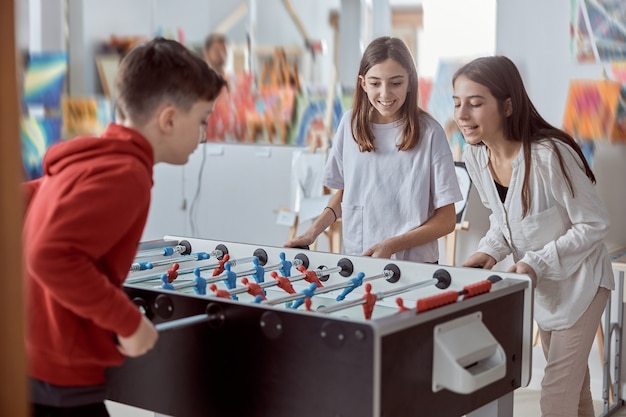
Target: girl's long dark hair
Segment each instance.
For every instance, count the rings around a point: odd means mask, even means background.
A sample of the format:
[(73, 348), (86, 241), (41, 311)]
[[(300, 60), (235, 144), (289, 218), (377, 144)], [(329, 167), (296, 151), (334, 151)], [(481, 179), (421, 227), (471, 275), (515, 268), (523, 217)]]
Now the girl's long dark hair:
[(522, 190), (523, 216), (527, 216), (530, 205), (529, 178), (531, 170), (531, 143), (547, 139), (558, 158), (560, 167), (566, 179), (570, 192), (574, 197), (574, 189), (564, 164), (562, 155), (554, 141), (563, 142), (572, 148), (581, 159), (587, 177), (595, 184), (596, 179), (584, 156), (580, 147), (568, 133), (549, 124), (537, 111), (527, 94), (520, 74), (514, 63), (508, 58), (504, 56), (492, 56), (478, 58), (461, 67), (453, 76), (453, 84), (459, 76), (463, 76), (488, 88), (498, 102), (499, 108), (503, 114), (504, 104), (507, 99), (511, 100), (512, 114), (505, 118), (503, 127), (505, 140), (521, 142), (524, 150), (525, 173)]

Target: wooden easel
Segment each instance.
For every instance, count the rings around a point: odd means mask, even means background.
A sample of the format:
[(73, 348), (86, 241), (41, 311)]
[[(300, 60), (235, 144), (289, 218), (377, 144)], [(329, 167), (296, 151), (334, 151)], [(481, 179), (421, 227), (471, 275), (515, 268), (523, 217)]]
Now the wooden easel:
[(337, 221), (330, 225), (328, 229), (324, 233), (329, 240), (329, 251), (335, 253), (341, 253), (342, 248), (341, 244), (342, 234), (342, 220), (338, 219)]
[[(323, 233), (329, 240), (328, 246), (329, 252), (334, 253), (341, 253), (341, 244), (342, 222), (340, 218), (338, 220), (329, 226)], [(294, 222), (292, 226), (290, 227), (288, 235), (288, 240), (293, 239), (296, 235), (299, 223), (299, 217), (297, 213), (296, 213)], [(317, 239), (310, 247), (311, 250), (316, 250), (318, 241)]]
[[(320, 151), (326, 155), (330, 146), (330, 137), (332, 134), (332, 103), (334, 100), (334, 88), (332, 88), (336, 81), (336, 70), (333, 75), (333, 79), (326, 101), (327, 110), (322, 124), (311, 126), (307, 134), (308, 152), (313, 153)], [(329, 251), (335, 253), (341, 253), (342, 231), (342, 222), (340, 218), (328, 227), (323, 233), (329, 240)], [(296, 212), (294, 223), (289, 232), (289, 239), (295, 237), (299, 223), (299, 216)], [(317, 239), (311, 246), (311, 250), (315, 250), (317, 246)], [(330, 190), (324, 187), (324, 194), (330, 194)]]
[(455, 228), (452, 232), (445, 236), (446, 264), (451, 266), (455, 266), (456, 254), (456, 249), (457, 235), (459, 231), (465, 231), (469, 230), (469, 221), (465, 221), (456, 224)]
[(461, 187), (461, 191), (463, 196), (463, 200), (460, 209), (455, 206), (457, 212), (456, 225), (454, 230), (444, 237), (445, 242), (446, 262), (447, 265), (454, 266), (456, 261), (456, 252), (457, 234), (461, 231), (465, 231), (469, 230), (469, 222), (464, 220), (468, 200), (471, 188), (471, 180), (463, 162), (455, 161), (455, 171)]
[(275, 88), (287, 86), (293, 87), (296, 91), (300, 91), (300, 80), (297, 65), (288, 61), (284, 48), (277, 47), (274, 51), (272, 58), (263, 63), (259, 79), (259, 84), (261, 89), (266, 88)]

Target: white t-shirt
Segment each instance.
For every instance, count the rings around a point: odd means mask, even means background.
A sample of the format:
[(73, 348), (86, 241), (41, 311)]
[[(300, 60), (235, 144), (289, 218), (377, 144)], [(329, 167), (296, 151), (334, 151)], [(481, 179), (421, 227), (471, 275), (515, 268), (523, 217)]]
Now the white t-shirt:
[[(343, 252), (347, 254), (360, 255), (373, 245), (387, 238), (403, 234), (422, 225), (434, 214), (435, 209), (460, 201), (462, 197), (458, 183), (451, 151), (443, 129), (435, 120), (425, 116), (420, 116), (420, 140), (412, 150), (400, 151), (396, 148), (401, 138), (402, 121), (385, 124), (371, 124), (376, 150), (372, 152), (360, 152), (351, 132), (351, 109), (343, 115), (334, 138), (324, 172), (324, 185), (330, 188), (343, 190), (342, 219)], [(391, 258), (421, 262), (437, 262), (439, 257), (437, 240), (398, 252)]]
[(500, 200), (489, 167), (489, 155), (485, 146), (465, 146), (464, 155), (467, 169), (484, 205), (492, 211), (489, 230), (479, 243), (477, 251), (487, 253), (499, 262), (511, 253), (515, 262), (525, 262), (536, 272), (538, 281), (535, 291), (534, 319), (545, 330), (559, 330), (571, 327), (587, 309), (600, 286), (612, 290), (615, 284), (609, 256), (603, 241), (609, 229), (609, 214), (592, 183), (585, 174), (583, 163), (572, 148), (560, 142), (556, 142), (573, 185), (574, 197), (569, 189), (554, 150), (544, 141), (531, 144), (531, 172), (529, 178), (531, 203), (527, 217), (522, 217), (522, 198), (521, 193), (525, 172), (523, 146), (512, 164), (512, 175), (504, 203)]

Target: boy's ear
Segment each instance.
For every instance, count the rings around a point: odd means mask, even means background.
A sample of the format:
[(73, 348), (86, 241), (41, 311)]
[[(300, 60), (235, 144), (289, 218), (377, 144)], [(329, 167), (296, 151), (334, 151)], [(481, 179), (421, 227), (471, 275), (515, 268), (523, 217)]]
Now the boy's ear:
[(176, 108), (171, 105), (167, 105), (163, 107), (158, 111), (158, 125), (160, 130), (165, 133), (169, 133), (173, 130), (176, 113)]

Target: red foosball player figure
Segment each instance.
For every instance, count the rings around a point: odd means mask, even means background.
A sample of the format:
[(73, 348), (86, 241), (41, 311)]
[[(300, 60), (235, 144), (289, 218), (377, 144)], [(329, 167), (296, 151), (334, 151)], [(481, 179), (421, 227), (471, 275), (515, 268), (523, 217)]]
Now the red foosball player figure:
[(218, 260), (218, 264), (219, 266), (213, 270), (212, 275), (213, 276), (217, 276), (224, 272), (225, 268), (224, 266), (226, 262), (228, 262), (230, 258), (230, 254), (225, 254), (221, 260)]
[(166, 271), (168, 283), (172, 283), (178, 276), (179, 263), (173, 263), (171, 268)]
[(270, 275), (276, 280), (278, 281), (278, 282), (277, 286), (285, 291), (290, 294), (292, 294), (296, 293), (296, 292), (292, 285), (290, 280), (286, 277), (278, 275), (277, 271), (272, 271)]
[(317, 272), (311, 270), (307, 270), (305, 266), (301, 265), (297, 268), (302, 274), (306, 275), (305, 276), (304, 280), (310, 283), (315, 283), (319, 289), (320, 288), (324, 286), (323, 285), (318, 276)]
[(221, 289), (218, 288), (216, 284), (212, 284), (208, 287), (217, 295), (217, 297), (228, 299), (232, 298), (229, 292), (229, 291)]
[(248, 287), (248, 293), (253, 296), (258, 296), (262, 297), (262, 300), (265, 300), (266, 298), (264, 289), (258, 284), (254, 282), (249, 281), (247, 277), (243, 277), (241, 280), (242, 283)]
[(396, 298), (396, 304), (397, 304), (399, 308), (398, 313), (399, 313), (411, 310), (410, 309), (404, 305), (403, 299), (401, 297), (397, 297), (399, 298)]
[(312, 307), (312, 302), (311, 298), (305, 298), (304, 303), (305, 307), (307, 311), (312, 311), (311, 305)]
[(363, 308), (365, 319), (368, 320), (371, 318), (375, 304), (377, 299), (377, 295), (371, 293), (372, 287), (370, 283), (365, 284), (365, 293), (362, 298), (367, 301), (363, 304)]

